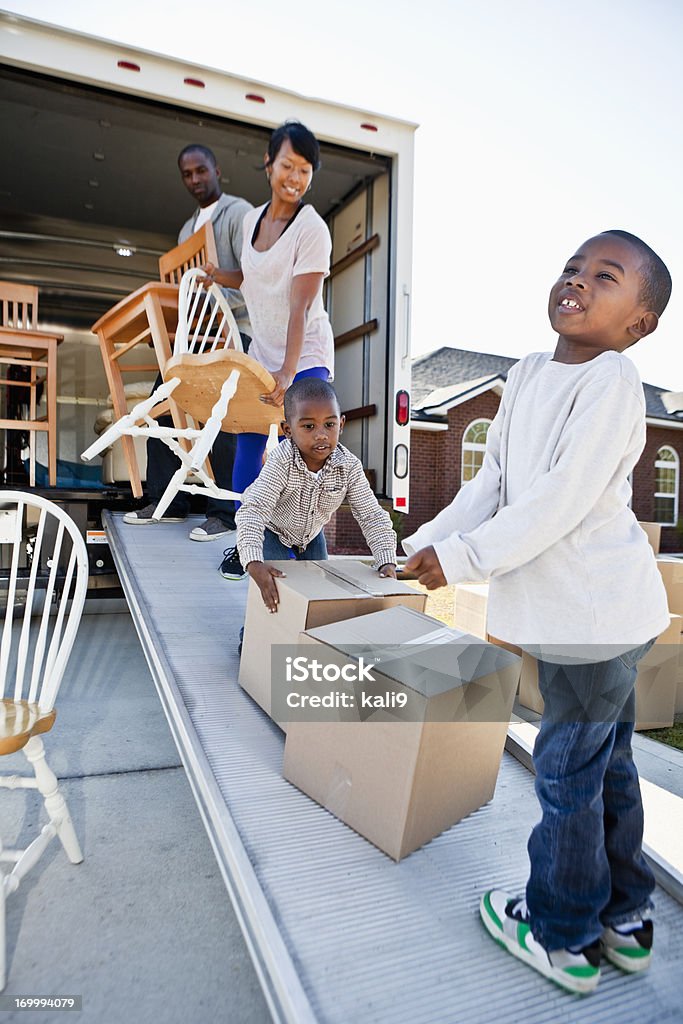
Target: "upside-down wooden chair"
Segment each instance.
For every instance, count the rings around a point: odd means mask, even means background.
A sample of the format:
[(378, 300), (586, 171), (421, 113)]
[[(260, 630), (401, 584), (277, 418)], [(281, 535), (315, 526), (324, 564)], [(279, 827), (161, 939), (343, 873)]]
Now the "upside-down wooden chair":
[[(47, 433), (49, 485), (55, 487), (57, 482), (57, 348), (63, 336), (37, 330), (38, 292), (37, 287), (0, 281), (0, 387), (23, 389), (28, 395), (26, 419), (6, 417), (0, 419), (0, 430), (25, 431), (29, 433), (29, 484), (34, 488), (36, 481), (36, 436), (39, 431)], [(45, 387), (46, 415), (38, 415), (38, 388)], [(28, 370), (28, 380), (9, 378), (10, 368)]]
[[(147, 283), (118, 303), (96, 322), (91, 329), (98, 337), (103, 364), (109, 387), (114, 413), (117, 419), (127, 414), (127, 405), (123, 381), (123, 374), (161, 371), (172, 354), (172, 346), (178, 320), (178, 286), (183, 273), (189, 268), (198, 267), (207, 262), (218, 263), (212, 223), (208, 222), (184, 242), (159, 257), (159, 281)], [(131, 437), (122, 434), (122, 448), (134, 497), (142, 497), (142, 485), (137, 457)], [(186, 417), (172, 400), (155, 408), (153, 416), (158, 417), (169, 412), (176, 427), (187, 427)], [(127, 356), (141, 344), (152, 346), (155, 360), (145, 363), (131, 361)]]
[[(85, 543), (74, 522), (61, 507), (39, 496), (14, 490), (0, 490), (0, 591), (3, 625), (0, 640), (0, 757), (22, 750), (33, 770), (34, 776), (0, 775), (0, 787), (38, 789), (50, 820), (25, 850), (4, 848), (0, 835), (0, 862), (14, 865), (7, 873), (0, 866), (0, 991), (5, 987), (6, 977), (5, 903), (54, 837), (58, 836), (71, 863), (80, 863), (83, 857), (64, 797), (60, 793), (56, 776), (47, 764), (41, 735), (53, 727), (56, 715), (55, 702), (82, 614), (88, 582), (88, 561)], [(23, 524), (28, 512), (37, 517), (36, 535), (27, 542)]]
[[(213, 283), (207, 290), (202, 285), (203, 273), (198, 269), (190, 269), (182, 276), (179, 294), (179, 314), (173, 355), (163, 369), (164, 381), (149, 398), (141, 402), (109, 428), (80, 456), (87, 462), (120, 437), (155, 437), (163, 441), (180, 460), (180, 465), (155, 509), (154, 518), (160, 519), (178, 491), (207, 494), (222, 500), (240, 500), (240, 493), (219, 488), (204, 465), (219, 431), (268, 434), (268, 451), (277, 444), (278, 426), (283, 417), (283, 409), (260, 402), (260, 396), (271, 392), (275, 385), (271, 373), (242, 351), (240, 334), (229, 306), (221, 290)], [(171, 398), (198, 425), (193, 427), (160, 427), (152, 416), (157, 404)], [(200, 480), (199, 484), (186, 481), (190, 472)], [(181, 440), (192, 443), (187, 451), (181, 446)]]

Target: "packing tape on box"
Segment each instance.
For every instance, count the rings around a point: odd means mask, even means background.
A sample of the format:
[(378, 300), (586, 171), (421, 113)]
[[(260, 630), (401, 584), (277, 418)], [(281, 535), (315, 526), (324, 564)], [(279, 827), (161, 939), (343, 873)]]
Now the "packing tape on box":
[(386, 596), (385, 592), (369, 587), (346, 574), (341, 570), (336, 568), (332, 568), (328, 565), (319, 563), (322, 570), (326, 573), (342, 583), (346, 584), (347, 588), (356, 594), (359, 590), (372, 597), (382, 597)]
[(428, 634), (413, 638), (413, 639), (402, 641), (402, 644), (415, 644), (426, 645), (443, 641), (444, 640), (450, 640), (454, 639), (453, 630), (445, 626), (435, 630)]

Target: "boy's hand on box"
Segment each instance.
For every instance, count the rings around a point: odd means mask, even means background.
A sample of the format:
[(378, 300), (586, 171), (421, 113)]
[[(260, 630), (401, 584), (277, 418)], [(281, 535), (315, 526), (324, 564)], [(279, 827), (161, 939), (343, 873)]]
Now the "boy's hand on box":
[(274, 577), (285, 577), (286, 574), (277, 569), (262, 562), (252, 561), (247, 565), (247, 571), (251, 578), (255, 581), (259, 588), (264, 602), (270, 612), (274, 613), (278, 611), (279, 596)]
[(397, 579), (397, 572), (396, 567), (393, 563), (389, 563), (384, 565), (379, 568), (379, 576), (383, 578), (390, 578)]
[(437, 589), (447, 584), (440, 562), (432, 545), (418, 551), (407, 559), (405, 566), (406, 571), (410, 573), (424, 586), (429, 590)]

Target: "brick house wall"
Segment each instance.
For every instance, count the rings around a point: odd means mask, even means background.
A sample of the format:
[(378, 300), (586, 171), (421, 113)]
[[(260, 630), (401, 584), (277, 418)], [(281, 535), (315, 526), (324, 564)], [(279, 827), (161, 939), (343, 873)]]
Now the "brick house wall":
[[(494, 419), (501, 400), (492, 390), (450, 410), (447, 417), (448, 431), (426, 431), (413, 428), (411, 432), (410, 511), (408, 515), (397, 514), (396, 518), (401, 536), (407, 536), (433, 517), (452, 500), (461, 486), (462, 439), (467, 427), (476, 419)], [(678, 454), (681, 466), (681, 477), (679, 491), (679, 519), (683, 517), (681, 498), (683, 491), (683, 430), (648, 426), (646, 447), (634, 471), (633, 486), (633, 510), (639, 520), (650, 522), (654, 519), (655, 463), (657, 450), (663, 445), (670, 445)], [(333, 554), (355, 554), (368, 552), (364, 539), (347, 506), (343, 506), (325, 530), (329, 551)], [(683, 551), (683, 534), (673, 526), (662, 526), (661, 552)], [(391, 504), (383, 503), (390, 510)]]
[[(646, 445), (640, 460), (634, 469), (633, 480), (633, 496), (632, 507), (639, 521), (654, 522), (655, 463), (658, 449), (666, 444), (675, 450), (679, 458), (679, 473), (683, 470), (683, 430), (648, 425)], [(662, 526), (660, 550), (664, 552), (683, 551), (683, 534), (674, 526)], [(679, 474), (679, 499), (678, 517), (679, 521), (683, 518), (683, 512), (681, 508), (681, 493), (683, 489), (683, 480)]]

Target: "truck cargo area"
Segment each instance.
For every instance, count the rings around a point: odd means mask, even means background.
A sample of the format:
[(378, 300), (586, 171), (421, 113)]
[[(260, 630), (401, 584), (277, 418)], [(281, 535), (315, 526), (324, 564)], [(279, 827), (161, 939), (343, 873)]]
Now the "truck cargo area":
[[(263, 160), (270, 134), (269, 108), (252, 101), (253, 122), (202, 108), (202, 90), (186, 86), (187, 106), (142, 96), (139, 75), (117, 69), (117, 88), (108, 88), (73, 78), (56, 77), (4, 63), (0, 54), (0, 116), (6, 136), (12, 139), (13, 160), (0, 168), (0, 280), (39, 287), (38, 324), (64, 336), (58, 350), (58, 485), (65, 488), (93, 484), (100, 464), (85, 467), (79, 456), (94, 440), (94, 421), (107, 403), (108, 388), (97, 340), (89, 328), (113, 305), (149, 281), (158, 280), (158, 256), (175, 246), (179, 229), (197, 207), (180, 179), (176, 160), (183, 146), (196, 142), (213, 149), (220, 166), (222, 189), (259, 205), (268, 199)], [(321, 163), (308, 198), (328, 223), (333, 241), (332, 266), (326, 297), (337, 342), (337, 387), (349, 422), (344, 440), (365, 463), (379, 494), (390, 494), (394, 372), (394, 304), (390, 301), (396, 269), (394, 224), (396, 196), (391, 156), (324, 139), (324, 125), (313, 125), (321, 136)], [(0, 480), (9, 485), (26, 486), (17, 431), (0, 431)], [(117, 48), (98, 42), (96, 65), (107, 75), (116, 65)], [(286, 95), (282, 100), (287, 117), (305, 117), (305, 100)], [(150, 365), (149, 349), (143, 345), (128, 357), (129, 364)], [(37, 53), (43, 38), (39, 25), (27, 22), (26, 35), (4, 37), (21, 40), (34, 32)], [(45, 437), (38, 437), (38, 466), (47, 465)], [(151, 386), (155, 373), (127, 374), (127, 384), (140, 379)], [(0, 386), (0, 419), (7, 394)]]
[[(188, 543), (188, 523), (143, 529), (122, 526), (120, 514), (104, 513), (105, 527), (130, 611), (172, 733), (274, 1020), (347, 1024), (352, 1021), (422, 1024), (454, 1024), (523, 1018), (531, 1024), (576, 1024), (603, 1021), (665, 1023), (680, 1017), (680, 965), (683, 949), (681, 905), (669, 894), (679, 892), (681, 863), (665, 865), (660, 875), (669, 892), (658, 886), (656, 958), (646, 976), (625, 977), (606, 964), (598, 991), (584, 1000), (569, 996), (515, 962), (491, 941), (478, 920), (478, 899), (491, 884), (520, 892), (527, 874), (526, 838), (537, 817), (532, 774), (513, 754), (505, 752), (493, 801), (397, 864), (282, 779), (283, 734), (238, 686), (237, 645), (248, 581), (227, 582), (218, 574), (215, 546)], [(681, 811), (680, 754), (637, 736), (636, 751), (643, 778), (671, 798), (671, 832)], [(511, 747), (519, 754), (525, 742), (518, 737)]]

